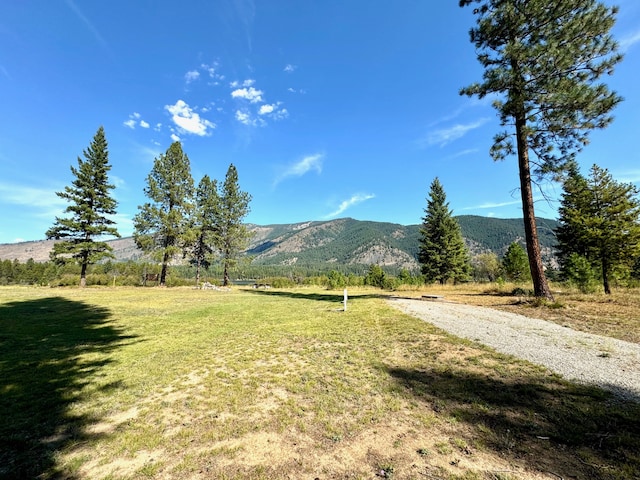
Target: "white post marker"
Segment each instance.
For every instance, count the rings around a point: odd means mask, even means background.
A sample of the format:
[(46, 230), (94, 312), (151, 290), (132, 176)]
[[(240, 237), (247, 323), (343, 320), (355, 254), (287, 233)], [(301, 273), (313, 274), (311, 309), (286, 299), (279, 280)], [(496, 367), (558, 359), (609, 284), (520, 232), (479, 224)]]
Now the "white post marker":
[(344, 292), (344, 311), (347, 311), (347, 301), (348, 297), (347, 293), (347, 289), (345, 287), (343, 294)]

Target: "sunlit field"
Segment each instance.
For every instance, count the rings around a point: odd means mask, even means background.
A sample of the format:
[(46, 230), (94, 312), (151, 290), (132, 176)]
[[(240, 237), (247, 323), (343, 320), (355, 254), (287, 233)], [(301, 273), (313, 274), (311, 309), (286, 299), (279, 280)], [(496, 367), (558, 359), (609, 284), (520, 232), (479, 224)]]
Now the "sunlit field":
[(387, 304), (385, 296), (443, 295), (446, 300), (495, 306), (637, 341), (640, 306), (637, 293), (583, 298), (573, 292), (558, 293), (555, 304), (538, 306), (528, 298), (509, 295), (510, 287), (464, 286), (392, 292), (370, 289), (351, 290), (346, 312), (342, 292), (317, 289), (204, 291), (190, 288), (0, 288), (0, 478), (131, 479), (374, 479), (630, 479), (640, 477), (640, 406), (622, 402), (599, 390), (565, 382), (549, 371), (449, 335), (424, 322), (398, 312)]

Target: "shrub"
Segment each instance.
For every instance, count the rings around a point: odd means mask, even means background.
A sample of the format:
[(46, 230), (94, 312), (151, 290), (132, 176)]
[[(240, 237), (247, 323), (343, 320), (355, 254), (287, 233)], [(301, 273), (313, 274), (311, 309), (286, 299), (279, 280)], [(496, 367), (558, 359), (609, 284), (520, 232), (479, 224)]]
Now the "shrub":
[(592, 293), (596, 291), (597, 287), (597, 278), (593, 268), (587, 258), (576, 253), (572, 253), (568, 258), (564, 266), (564, 273), (568, 283), (577, 287), (582, 293)]
[(344, 274), (335, 270), (331, 270), (327, 276), (327, 289), (339, 289), (343, 288), (347, 286), (347, 279)]

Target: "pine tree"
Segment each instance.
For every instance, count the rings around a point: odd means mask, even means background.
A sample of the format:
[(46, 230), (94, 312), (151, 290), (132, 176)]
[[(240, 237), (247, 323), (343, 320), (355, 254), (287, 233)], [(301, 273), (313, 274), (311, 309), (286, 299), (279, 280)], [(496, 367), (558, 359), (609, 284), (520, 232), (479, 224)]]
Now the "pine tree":
[(470, 271), (470, 263), (467, 249), (464, 243), (460, 228), (449, 209), (444, 190), (437, 176), (431, 184), (427, 206), (420, 231), (421, 235), (418, 257), (425, 280), (429, 282), (437, 281), (444, 285), (450, 278), (455, 282), (468, 280)]
[(241, 191), (238, 182), (238, 174), (236, 168), (232, 163), (228, 169), (219, 197), (219, 205), (214, 232), (214, 245), (220, 254), (223, 267), (223, 285), (226, 286), (230, 284), (229, 270), (236, 265), (241, 252), (247, 248), (250, 237), (250, 233), (242, 221), (250, 210), (249, 204), (251, 200), (251, 194)]
[(515, 282), (531, 281), (530, 268), (529, 270), (527, 255), (523, 247), (518, 242), (512, 242), (509, 246), (502, 260), (502, 265), (505, 276), (507, 280)]
[(578, 165), (574, 163), (568, 169), (563, 181), (563, 191), (561, 197), (559, 211), (559, 223), (555, 231), (557, 241), (556, 246), (557, 256), (562, 270), (565, 271), (570, 257), (575, 254), (586, 259), (589, 248), (587, 240), (588, 235), (583, 225), (577, 219), (584, 209), (589, 209), (592, 202), (587, 179), (580, 173)]
[(108, 174), (111, 168), (108, 156), (108, 147), (103, 127), (100, 126), (89, 147), (83, 151), (84, 160), (78, 157), (78, 167), (70, 167), (75, 178), (71, 186), (67, 186), (63, 192), (56, 192), (57, 195), (71, 203), (64, 211), (71, 216), (56, 219), (54, 226), (46, 232), (47, 239), (62, 240), (54, 244), (51, 254), (52, 259), (63, 261), (69, 258), (75, 259), (80, 264), (80, 287), (86, 286), (86, 275), (88, 266), (106, 257), (113, 257), (111, 248), (106, 242), (96, 240), (105, 235), (120, 236), (113, 220), (107, 216), (116, 214), (117, 202), (109, 192), (116, 187), (109, 183)]
[(563, 265), (567, 265), (573, 254), (586, 258), (594, 268), (599, 268), (605, 293), (611, 294), (610, 278), (614, 270), (621, 267), (630, 271), (636, 258), (640, 253), (640, 199), (637, 197), (640, 191), (631, 183), (627, 184), (616, 182), (607, 170), (594, 165), (591, 170), (589, 178), (583, 178), (575, 168), (564, 182), (563, 193), (559, 210), (559, 225), (557, 232), (559, 257)]
[(479, 61), (485, 69), (483, 83), (475, 84), (461, 90), (461, 94), (482, 98), (488, 95), (500, 94), (494, 102), (502, 125), (510, 128), (495, 136), (490, 152), (495, 161), (517, 153), (527, 251), (536, 296), (553, 299), (543, 269), (533, 204), (532, 173), (539, 177), (561, 173), (574, 158), (575, 154), (588, 142), (588, 133), (595, 128), (605, 128), (611, 121), (610, 112), (622, 99), (597, 80), (603, 75), (612, 73), (614, 67), (621, 59), (615, 42), (609, 33), (615, 21), (616, 7), (609, 8), (595, 0), (566, 0), (555, 2), (547, 0), (460, 0), (460, 6), (478, 4), (474, 11), (478, 15), (477, 26), (470, 31), (471, 42), (476, 46)]
[(209, 176), (205, 175), (201, 180), (196, 190), (196, 204), (194, 228), (195, 240), (191, 253), (192, 262), (196, 267), (196, 285), (199, 285), (201, 267), (207, 271), (211, 264), (211, 259), (214, 254), (214, 236), (216, 228), (216, 222), (220, 207), (220, 198), (218, 194), (217, 180), (211, 180)]
[(147, 185), (144, 190), (145, 195), (152, 201), (139, 206), (139, 211), (134, 218), (134, 239), (137, 246), (145, 252), (150, 253), (161, 262), (162, 266), (158, 285), (165, 286), (169, 261), (179, 253), (183, 253), (192, 241), (193, 230), (191, 229), (190, 221), (193, 208), (193, 193), (194, 187), (190, 169), (190, 161), (182, 149), (180, 142), (173, 142), (165, 153), (156, 158), (152, 169), (147, 178)]

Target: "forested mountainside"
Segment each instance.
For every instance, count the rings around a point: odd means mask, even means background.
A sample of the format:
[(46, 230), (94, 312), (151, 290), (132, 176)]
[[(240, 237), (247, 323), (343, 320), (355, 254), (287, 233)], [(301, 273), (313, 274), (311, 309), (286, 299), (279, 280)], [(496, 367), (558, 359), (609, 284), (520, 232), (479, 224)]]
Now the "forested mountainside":
[(419, 231), (417, 226), (404, 226), (390, 223), (363, 221), (347, 218), (322, 222), (309, 222), (291, 225), (284, 229), (282, 225), (264, 226), (250, 226), (256, 233), (251, 246), (247, 253), (253, 257), (253, 263), (259, 265), (315, 265), (319, 263), (350, 264), (396, 266), (400, 268), (415, 269), (417, 265), (415, 258), (418, 249)]
[[(293, 224), (259, 225), (248, 225), (254, 235), (247, 253), (255, 265), (291, 265), (311, 267), (325, 265), (377, 265), (415, 270), (419, 267), (416, 260), (420, 236), (420, 225), (405, 226), (386, 222), (361, 221), (347, 218), (327, 221), (313, 221)], [(524, 231), (522, 219), (504, 219), (476, 216), (457, 216), (457, 220), (472, 255), (490, 252), (502, 256), (512, 241), (524, 242)], [(26, 261), (31, 258), (38, 262), (48, 260), (53, 241), (35, 241), (0, 245), (0, 259)], [(544, 259), (548, 263), (553, 263), (553, 246), (555, 242), (553, 231), (557, 224), (556, 220), (538, 219), (539, 232)], [(110, 241), (118, 260), (139, 260), (143, 254), (135, 247), (134, 240), (130, 237)]]
[[(420, 225), (405, 226), (391, 223), (362, 221), (346, 218), (337, 220), (284, 225), (250, 226), (256, 233), (248, 252), (253, 258), (253, 263), (259, 265), (314, 265), (320, 263), (379, 265), (413, 269), (419, 268), (416, 259), (420, 237)], [(457, 216), (456, 219), (460, 225), (463, 236), (472, 255), (493, 252), (501, 257), (512, 242), (517, 241), (524, 245), (524, 228), (522, 219), (503, 219), (475, 216)], [(555, 238), (553, 231), (557, 225), (557, 220), (537, 219), (544, 261), (553, 265), (555, 260), (553, 249)]]

